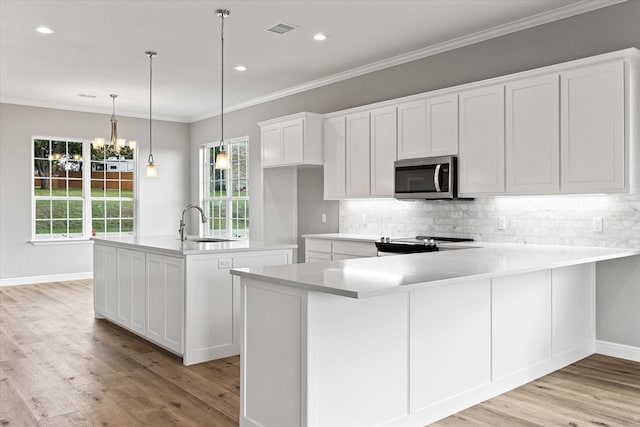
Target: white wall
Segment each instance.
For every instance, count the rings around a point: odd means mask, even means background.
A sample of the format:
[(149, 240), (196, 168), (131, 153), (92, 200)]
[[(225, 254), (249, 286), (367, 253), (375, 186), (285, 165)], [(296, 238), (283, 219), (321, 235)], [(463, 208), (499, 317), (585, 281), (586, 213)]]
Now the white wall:
[[(88, 242), (72, 244), (33, 245), (29, 242), (31, 237), (32, 151), (32, 137), (38, 135), (90, 139), (99, 136), (108, 137), (110, 115), (87, 113), (4, 104), (0, 104), (0, 169), (0, 284), (29, 283), (78, 277), (90, 277), (92, 270), (92, 244)], [(145, 178), (144, 172), (140, 175), (138, 198), (140, 233), (145, 234), (177, 234), (179, 216), (189, 193), (188, 170), (188, 153), (189, 130), (187, 124), (154, 121), (154, 157), (158, 166), (159, 176), (155, 179)], [(137, 140), (139, 149), (139, 170), (144, 170), (148, 153), (148, 120), (118, 116), (118, 133), (125, 138)]]

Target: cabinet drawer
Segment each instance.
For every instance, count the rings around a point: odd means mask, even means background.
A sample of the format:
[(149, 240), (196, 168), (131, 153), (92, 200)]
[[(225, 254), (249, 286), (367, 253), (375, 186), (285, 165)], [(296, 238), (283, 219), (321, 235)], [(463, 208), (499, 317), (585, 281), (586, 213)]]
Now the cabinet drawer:
[(307, 249), (306, 254), (305, 263), (322, 262), (327, 261), (331, 261), (332, 257), (330, 253), (309, 251)]
[[(365, 242), (337, 241), (333, 241), (333, 254), (348, 255), (359, 257), (368, 257), (377, 256), (377, 249), (375, 245), (376, 244)], [(334, 259), (337, 259), (334, 255)]]
[(305, 239), (305, 247), (307, 251), (322, 252), (331, 253), (332, 249), (331, 240), (313, 239)]

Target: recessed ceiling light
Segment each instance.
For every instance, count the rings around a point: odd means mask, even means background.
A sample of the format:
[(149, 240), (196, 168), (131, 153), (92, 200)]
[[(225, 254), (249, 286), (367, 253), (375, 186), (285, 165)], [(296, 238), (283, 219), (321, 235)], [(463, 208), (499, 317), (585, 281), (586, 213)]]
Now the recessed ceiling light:
[(248, 68), (246, 66), (242, 65), (237, 65), (239, 66), (234, 67), (234, 70), (242, 72), (242, 71), (246, 71)]
[(327, 39), (327, 36), (324, 34), (318, 33), (313, 36), (314, 40), (321, 41), (323, 41)]
[(48, 27), (42, 26), (35, 28), (35, 31), (42, 34), (51, 34), (55, 33), (55, 31)]

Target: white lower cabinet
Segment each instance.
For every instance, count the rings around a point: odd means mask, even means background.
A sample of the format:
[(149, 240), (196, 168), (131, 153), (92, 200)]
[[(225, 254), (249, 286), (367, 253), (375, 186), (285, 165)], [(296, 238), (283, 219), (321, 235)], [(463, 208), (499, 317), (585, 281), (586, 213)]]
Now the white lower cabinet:
[(233, 277), (229, 272), (231, 268), (236, 268), (291, 264), (293, 256), (291, 249), (172, 256), (140, 250), (135, 250), (96, 243), (94, 247), (94, 305), (96, 318), (105, 318), (183, 357), (183, 364), (189, 365), (239, 354), (241, 312), (239, 279)]
[(123, 326), (139, 333), (145, 334), (146, 316), (146, 255), (144, 252), (118, 248), (117, 253), (117, 314), (116, 321)]
[(98, 245), (94, 245), (93, 263), (94, 267), (94, 309), (96, 318), (107, 318), (115, 320), (116, 316), (117, 296), (117, 273), (114, 267), (117, 259), (116, 252), (116, 248), (108, 246)]
[(184, 259), (180, 258), (148, 253), (146, 258), (147, 288), (147, 320), (145, 336), (160, 345), (181, 354), (183, 350), (184, 310)]
[(319, 239), (307, 238), (305, 241), (305, 263), (341, 260), (366, 257), (373, 257), (377, 256), (377, 248), (373, 242), (350, 241), (343, 239)]
[[(586, 264), (485, 279), (436, 284), (368, 298), (354, 299), (243, 277), (242, 282), (245, 321), (241, 357), (242, 386), (240, 424), (250, 426), (396, 426), (423, 426), (541, 377), (586, 357), (595, 352), (595, 264)], [(265, 405), (265, 396), (270, 395), (276, 382), (280, 392)]]

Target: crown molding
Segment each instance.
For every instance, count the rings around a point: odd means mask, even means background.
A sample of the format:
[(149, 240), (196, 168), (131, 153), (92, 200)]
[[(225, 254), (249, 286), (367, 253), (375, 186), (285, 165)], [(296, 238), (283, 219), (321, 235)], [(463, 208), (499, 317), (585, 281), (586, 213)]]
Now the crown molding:
[[(414, 51), (399, 55), (309, 82), (245, 101), (225, 108), (225, 113), (239, 110), (331, 84), (384, 69), (403, 64), (498, 37), (537, 26), (545, 24), (627, 1), (628, 0), (583, 0), (579, 2), (508, 23)], [(200, 115), (189, 117), (187, 121), (191, 123), (220, 115), (220, 110), (218, 109)]]
[[(77, 106), (69, 105), (57, 104), (21, 99), (0, 97), (0, 103), (5, 104), (10, 104), (33, 107), (54, 109), (61, 110), (107, 115), (112, 116), (112, 110), (89, 108), (82, 108)], [(161, 116), (153, 115), (153, 121), (165, 121), (183, 123), (191, 123), (185, 118), (166, 116)], [(127, 117), (134, 118), (149, 119), (148, 114), (144, 114), (132, 113), (124, 111), (122, 112), (118, 111), (116, 117)]]

